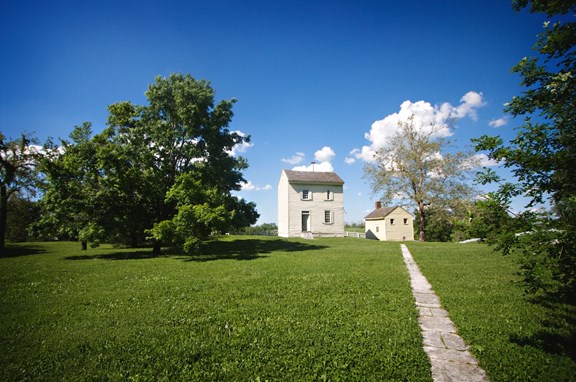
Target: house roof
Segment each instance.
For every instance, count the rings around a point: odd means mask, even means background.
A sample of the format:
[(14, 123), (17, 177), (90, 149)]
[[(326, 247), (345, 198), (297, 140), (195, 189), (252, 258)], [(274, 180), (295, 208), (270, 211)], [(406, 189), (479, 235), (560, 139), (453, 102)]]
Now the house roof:
[(365, 216), (365, 219), (369, 220), (373, 220), (382, 219), (384, 218), (397, 208), (401, 208), (396, 206), (397, 207), (385, 207), (377, 209), (376, 209), (369, 214)]
[(334, 172), (318, 172), (302, 171), (284, 170), (287, 177), (289, 183), (313, 183), (332, 184), (343, 185), (344, 181)]

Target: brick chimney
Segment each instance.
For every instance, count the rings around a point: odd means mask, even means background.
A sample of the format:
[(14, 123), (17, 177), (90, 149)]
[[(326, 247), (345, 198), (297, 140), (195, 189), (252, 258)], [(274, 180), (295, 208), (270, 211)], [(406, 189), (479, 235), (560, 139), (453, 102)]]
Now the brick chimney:
[(382, 208), (382, 202), (380, 201), (376, 201), (375, 206), (375, 207), (377, 210)]

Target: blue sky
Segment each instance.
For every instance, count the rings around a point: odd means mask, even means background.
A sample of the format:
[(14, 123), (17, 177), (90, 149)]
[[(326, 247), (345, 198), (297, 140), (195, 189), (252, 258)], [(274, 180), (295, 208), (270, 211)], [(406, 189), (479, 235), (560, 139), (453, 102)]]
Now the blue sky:
[(371, 210), (376, 199), (361, 173), (368, 154), (394, 129), (395, 121), (411, 113), (442, 122), (445, 115), (457, 116), (457, 127), (451, 136), (457, 148), (468, 148), (470, 139), (486, 133), (511, 138), (518, 123), (503, 114), (503, 104), (520, 93), (520, 79), (510, 69), (523, 57), (529, 55), (545, 16), (514, 12), (508, 0), (461, 1), (446, 0), (430, 1), (173, 1), (169, 0), (113, 1), (52, 1), (0, 0), (0, 131), (13, 138), (23, 131), (34, 132), (39, 139), (66, 137), (74, 126), (89, 120), (97, 133), (105, 127), (108, 105), (125, 99), (141, 105), (146, 102), (144, 93), (156, 76), (182, 72), (211, 82), (218, 99), (236, 98), (235, 115), (230, 128), (251, 135), (251, 145), (242, 154), (251, 165), (244, 175), (248, 182), (240, 196), (257, 204), (261, 223), (277, 221), (276, 189), (281, 170), (318, 163), (316, 169), (332, 169), (345, 180), (346, 222), (359, 222)]

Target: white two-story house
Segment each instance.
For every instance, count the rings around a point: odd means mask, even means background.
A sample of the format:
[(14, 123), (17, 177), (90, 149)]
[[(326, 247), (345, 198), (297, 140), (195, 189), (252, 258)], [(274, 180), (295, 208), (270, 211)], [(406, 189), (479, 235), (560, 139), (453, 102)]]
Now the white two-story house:
[(343, 188), (344, 182), (335, 172), (316, 172), (283, 170), (278, 185), (278, 235), (284, 237), (338, 236), (344, 236), (344, 203)]

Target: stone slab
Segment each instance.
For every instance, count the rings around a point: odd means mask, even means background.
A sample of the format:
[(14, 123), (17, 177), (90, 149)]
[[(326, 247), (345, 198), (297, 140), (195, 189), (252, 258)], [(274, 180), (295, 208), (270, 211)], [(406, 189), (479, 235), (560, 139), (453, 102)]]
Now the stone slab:
[(431, 307), (440, 307), (440, 301), (438, 297), (434, 294), (432, 293), (422, 293), (414, 292), (413, 294), (417, 305), (421, 304), (422, 306)]
[(441, 337), (445, 347), (447, 348), (461, 351), (468, 350), (468, 348), (465, 343), (463, 339), (458, 335), (453, 333), (440, 333)]
[[(418, 291), (422, 290), (421, 291), (429, 293), (433, 293), (431, 285), (423, 276), (421, 277), (416, 276), (412, 279), (411, 283), (412, 289)], [(421, 271), (417, 270), (415, 271), (419, 272)]]
[(444, 317), (448, 317), (448, 312), (445, 310), (441, 308), (421, 305), (417, 304), (417, 308), (421, 316), (425, 316)]
[(454, 365), (454, 363), (449, 361), (440, 361), (432, 363), (432, 377), (435, 382), (487, 382), (489, 381), (484, 371), (474, 365), (468, 364), (460, 364)]
[(432, 316), (432, 309), (434, 309), (429, 307), (418, 305), (417, 305), (417, 307), (420, 316)]
[(423, 331), (422, 333), (423, 339), (423, 343), (425, 346), (443, 348), (445, 347), (444, 342), (440, 333), (439, 332), (431, 331)]
[(430, 309), (432, 316), (441, 317), (448, 317), (448, 313), (445, 309), (432, 307)]
[(441, 360), (450, 361), (455, 363), (459, 363), (477, 365), (477, 361), (473, 358), (469, 352), (443, 348), (427, 346), (424, 346), (424, 349), (431, 359), (432, 360)]
[(420, 316), (418, 320), (419, 324), (423, 331), (432, 331), (448, 333), (456, 333), (456, 328), (452, 322), (448, 317), (421, 316)]

